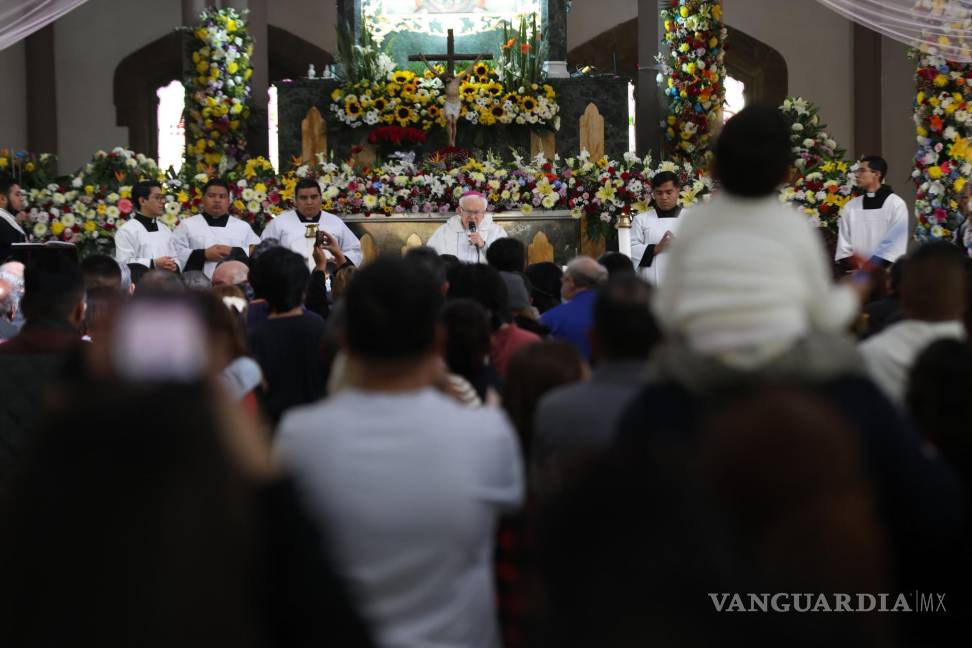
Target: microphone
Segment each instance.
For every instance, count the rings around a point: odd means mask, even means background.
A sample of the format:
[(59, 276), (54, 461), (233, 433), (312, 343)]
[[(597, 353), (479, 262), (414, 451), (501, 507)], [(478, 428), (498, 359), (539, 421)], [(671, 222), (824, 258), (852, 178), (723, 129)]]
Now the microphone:
[[(467, 232), (470, 234), (475, 233), (477, 230), (475, 222), (470, 221)], [(477, 259), (477, 264), (480, 259), (480, 250), (479, 246), (474, 244), (475, 249), (476, 247)], [(472, 244), (472, 241), (469, 242)]]

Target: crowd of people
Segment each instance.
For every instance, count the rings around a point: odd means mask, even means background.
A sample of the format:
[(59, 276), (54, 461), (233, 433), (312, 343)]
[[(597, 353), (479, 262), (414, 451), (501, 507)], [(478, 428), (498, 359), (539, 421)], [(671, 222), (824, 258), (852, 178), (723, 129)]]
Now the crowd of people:
[[(470, 193), (428, 245), (363, 265), (359, 242), (340, 220), (322, 210), (320, 188), (312, 178), (297, 185), (294, 210), (277, 217), (260, 237), (228, 212), (230, 186), (215, 179), (204, 188), (203, 211), (171, 232), (155, 221), (162, 212), (160, 186), (148, 181), (133, 188), (136, 215), (118, 230), (115, 257), (44, 250), (0, 265), (0, 641), (9, 646), (163, 646), (602, 647), (742, 645), (942, 645), (967, 634), (972, 448), (972, 263), (961, 246), (940, 242), (901, 249), (898, 198), (880, 183), (887, 170), (875, 156), (861, 164), (867, 192), (842, 223), (834, 271), (818, 233), (775, 195), (791, 166), (788, 126), (775, 109), (750, 106), (728, 121), (714, 146), (713, 172), (721, 187), (709, 204), (682, 211), (677, 175), (655, 176), (653, 209), (634, 221), (632, 253), (528, 265), (526, 247), (492, 221), (486, 196)], [(7, 182), (0, 207), (24, 207), (17, 186)], [(845, 593), (853, 608), (831, 610)]]

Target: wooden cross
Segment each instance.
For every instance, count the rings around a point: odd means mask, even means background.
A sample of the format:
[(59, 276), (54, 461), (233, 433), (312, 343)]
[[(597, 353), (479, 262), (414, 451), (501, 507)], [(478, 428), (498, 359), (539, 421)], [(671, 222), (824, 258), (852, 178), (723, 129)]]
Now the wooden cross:
[(493, 55), (489, 53), (477, 54), (463, 54), (454, 52), (454, 38), (453, 29), (448, 29), (447, 34), (447, 54), (426, 55), (422, 54), (412, 55), (408, 56), (409, 61), (447, 61), (446, 76), (451, 77), (455, 76), (454, 62), (459, 61), (470, 61), (478, 59), (487, 60), (492, 59)]

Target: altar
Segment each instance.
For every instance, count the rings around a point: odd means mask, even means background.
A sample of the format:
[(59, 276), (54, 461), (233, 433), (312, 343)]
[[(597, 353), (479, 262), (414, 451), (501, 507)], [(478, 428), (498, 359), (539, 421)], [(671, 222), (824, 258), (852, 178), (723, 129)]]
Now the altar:
[[(456, 145), (474, 151), (491, 151), (509, 160), (511, 147), (528, 156), (542, 151), (550, 158), (555, 153), (563, 157), (575, 155), (583, 148), (587, 148), (594, 159), (604, 154), (616, 159), (629, 150), (627, 80), (615, 75), (595, 75), (546, 80), (556, 90), (559, 107), (560, 130), (547, 132), (520, 125), (498, 125), (482, 127), (459, 125)], [(310, 162), (318, 152), (336, 160), (349, 159), (356, 147), (368, 148), (369, 128), (347, 128), (330, 116), (331, 94), (343, 84), (339, 79), (297, 79), (278, 84), (278, 144), (280, 161), (299, 159)], [(435, 128), (429, 132), (425, 151), (434, 151), (446, 147), (445, 129)], [(596, 121), (601, 125), (588, 127), (588, 121)], [(601, 119), (591, 120), (592, 113)]]
[[(627, 80), (614, 74), (570, 75), (566, 67), (566, 4), (558, 0), (446, 0), (409, 4), (379, 0), (338, 0), (339, 38), (339, 64), (336, 71), (326, 70), (325, 78), (289, 79), (277, 85), (279, 159), (284, 163), (346, 162), (363, 171), (408, 158), (419, 166), (459, 153), (463, 158), (500, 160), (571, 158), (586, 150), (593, 161), (605, 156), (619, 160), (629, 149), (629, 92)], [(583, 222), (566, 211), (536, 211), (528, 215), (515, 211), (496, 213), (494, 219), (531, 248), (531, 260), (550, 260), (562, 264), (578, 253), (596, 254), (605, 248), (605, 238), (590, 242)], [(394, 214), (390, 216), (344, 216), (353, 230), (364, 239), (365, 259), (424, 243), (445, 218), (442, 214)], [(380, 138), (390, 132), (397, 138), (393, 147)]]
[[(561, 266), (580, 253), (580, 220), (573, 218), (567, 210), (537, 210), (528, 215), (513, 211), (495, 214), (492, 221), (504, 228), (508, 235), (521, 241), (527, 246), (528, 263), (553, 262)], [(352, 215), (344, 217), (345, 222), (361, 241), (363, 261), (367, 263), (384, 254), (403, 254), (410, 248), (424, 245), (436, 231), (452, 214), (414, 214), (409, 216)]]

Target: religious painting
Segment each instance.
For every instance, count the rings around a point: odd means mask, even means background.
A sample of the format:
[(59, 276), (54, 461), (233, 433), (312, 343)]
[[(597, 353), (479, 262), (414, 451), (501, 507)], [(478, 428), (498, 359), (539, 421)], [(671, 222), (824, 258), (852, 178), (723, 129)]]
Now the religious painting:
[(466, 51), (489, 51), (498, 56), (502, 38), (501, 34), (504, 21), (517, 26), (521, 16), (535, 16), (538, 26), (541, 20), (541, 0), (361, 0), (361, 14), (377, 43), (400, 65), (407, 61), (407, 54), (441, 48), (449, 29), (455, 34), (457, 48)]

